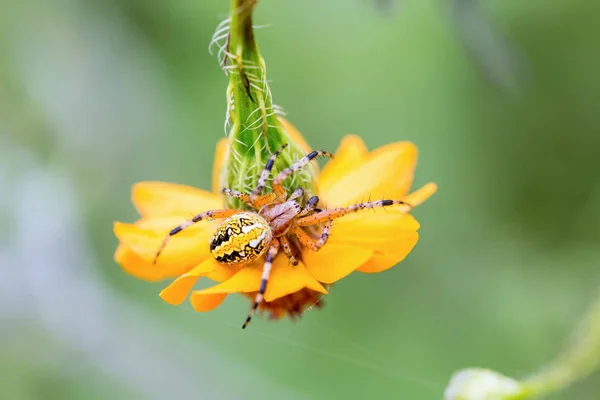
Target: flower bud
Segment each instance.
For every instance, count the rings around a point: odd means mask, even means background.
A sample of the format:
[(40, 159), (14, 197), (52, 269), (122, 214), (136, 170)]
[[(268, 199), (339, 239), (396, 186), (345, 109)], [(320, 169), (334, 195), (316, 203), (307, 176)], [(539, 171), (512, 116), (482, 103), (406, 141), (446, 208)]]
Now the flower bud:
[[(252, 12), (257, 0), (232, 0), (231, 18), (223, 22), (217, 29), (213, 42), (227, 36), (226, 42), (220, 47), (221, 64), (229, 79), (227, 91), (227, 108), (225, 124), (229, 140), (229, 148), (220, 175), (220, 189), (229, 188), (248, 194), (256, 187), (258, 179), (270, 156), (283, 145), (287, 145), (276, 161), (271, 174), (275, 174), (304, 156), (306, 152), (299, 143), (294, 142), (280, 121), (281, 109), (272, 103), (272, 97), (266, 76), (266, 66), (254, 38), (252, 24)], [(315, 193), (315, 167), (308, 166), (289, 177), (284, 183), (285, 189), (290, 192), (297, 188), (304, 189), (305, 199)], [(231, 197), (224, 197), (225, 206), (233, 208), (246, 208), (245, 204)], [(222, 33), (228, 30), (228, 35)]]

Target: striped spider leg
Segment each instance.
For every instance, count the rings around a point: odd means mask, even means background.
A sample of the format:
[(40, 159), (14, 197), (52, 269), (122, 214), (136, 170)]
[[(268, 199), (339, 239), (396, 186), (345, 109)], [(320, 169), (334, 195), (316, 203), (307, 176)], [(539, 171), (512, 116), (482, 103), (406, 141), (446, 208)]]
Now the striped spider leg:
[(156, 264), (157, 260), (172, 236), (177, 234), (194, 224), (207, 219), (221, 218), (225, 218), (230, 217), (242, 211), (243, 210), (229, 209), (224, 209), (220, 210), (212, 210), (201, 213), (188, 220), (172, 229), (164, 239), (154, 258), (153, 264)]
[(323, 210), (321, 210), (310, 215), (300, 218), (296, 221), (297, 227), (304, 227), (327, 222), (340, 218), (348, 214), (357, 212), (366, 209), (373, 209), (382, 207), (386, 207), (394, 205), (400, 205), (408, 207), (409, 211), (413, 207), (404, 201), (398, 200), (380, 200), (376, 201), (373, 201), (357, 203), (349, 206)]

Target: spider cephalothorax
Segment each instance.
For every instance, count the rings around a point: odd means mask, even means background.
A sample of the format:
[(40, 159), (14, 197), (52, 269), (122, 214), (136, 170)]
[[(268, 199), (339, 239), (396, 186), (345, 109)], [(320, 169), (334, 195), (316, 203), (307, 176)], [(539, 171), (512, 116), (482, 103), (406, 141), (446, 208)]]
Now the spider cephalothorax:
[[(345, 207), (322, 210), (318, 208), (319, 198), (314, 195), (304, 202), (305, 193), (300, 187), (288, 195), (283, 186), (283, 181), (298, 170), (320, 155), (332, 157), (330, 153), (323, 151), (313, 151), (280, 172), (271, 182), (272, 192), (261, 195), (276, 159), (286, 145), (284, 145), (271, 156), (260, 176), (256, 187), (249, 195), (227, 188), (222, 191), (224, 195), (234, 197), (251, 207), (253, 211), (234, 209), (211, 210), (202, 213), (172, 229), (166, 237), (156, 255), (155, 262), (170, 238), (191, 225), (205, 219), (224, 219), (210, 241), (210, 252), (217, 261), (226, 264), (243, 265), (256, 260), (266, 254), (260, 286), (254, 302), (247, 318), (242, 327), (246, 327), (264, 297), (273, 261), (281, 248), (292, 264), (297, 265), (301, 252), (297, 251), (302, 247), (316, 252), (325, 244), (329, 236), (332, 221), (345, 215), (367, 208), (390, 206), (396, 204), (408, 205), (400, 200), (382, 200), (359, 203)], [(321, 226), (320, 230), (310, 229)]]

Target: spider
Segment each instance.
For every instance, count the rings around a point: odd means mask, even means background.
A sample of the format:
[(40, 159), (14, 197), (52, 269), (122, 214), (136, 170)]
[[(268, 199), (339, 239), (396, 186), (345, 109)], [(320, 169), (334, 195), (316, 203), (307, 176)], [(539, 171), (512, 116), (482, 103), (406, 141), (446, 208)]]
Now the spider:
[[(283, 186), (284, 180), (319, 156), (334, 157), (331, 153), (324, 151), (313, 151), (280, 172), (272, 180), (272, 193), (261, 194), (266, 185), (277, 157), (288, 144), (283, 144), (268, 160), (253, 191), (249, 194), (226, 188), (222, 190), (223, 194), (238, 199), (251, 207), (253, 211), (233, 209), (210, 210), (199, 214), (171, 230), (166, 236), (154, 259), (155, 264), (171, 237), (197, 222), (209, 219), (224, 219), (212, 237), (209, 244), (211, 253), (218, 262), (230, 265), (243, 265), (256, 260), (266, 254), (259, 290), (257, 294), (242, 328), (246, 328), (264, 297), (274, 259), (281, 248), (292, 265), (297, 265), (301, 248), (317, 251), (325, 245), (329, 237), (332, 221), (345, 215), (365, 209), (398, 205), (412, 206), (400, 200), (383, 200), (363, 202), (344, 207), (323, 210), (317, 207), (320, 198), (313, 196), (304, 202), (304, 207), (300, 203), (304, 198), (304, 191), (300, 188), (295, 189), (289, 196)], [(321, 232), (314, 228), (322, 226)]]

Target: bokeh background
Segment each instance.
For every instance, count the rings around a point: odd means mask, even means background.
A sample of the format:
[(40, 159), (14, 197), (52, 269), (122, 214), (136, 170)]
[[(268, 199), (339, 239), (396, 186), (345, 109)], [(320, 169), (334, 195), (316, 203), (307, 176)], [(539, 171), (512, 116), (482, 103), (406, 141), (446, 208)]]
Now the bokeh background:
[[(420, 244), (400, 266), (378, 275), (354, 274), (332, 289), (323, 309), (308, 312), (299, 322), (256, 320), (246, 332), (238, 328), (249, 306), (244, 298), (232, 296), (215, 313), (197, 314), (187, 305), (177, 308), (163, 303), (157, 294), (166, 283), (148, 284), (127, 276), (114, 262), (113, 220), (132, 221), (137, 217), (129, 200), (131, 184), (143, 180), (164, 180), (209, 188), (214, 146), (223, 135), (226, 78), (206, 49), (216, 24), (227, 16), (227, 0), (4, 0), (0, 14), (0, 364), (0, 399), (360, 399), (364, 398), (439, 399), (453, 370), (471, 366), (489, 367), (519, 378), (554, 358), (600, 283), (600, 54), (596, 38), (600, 37), (600, 3), (588, 0), (352, 0), (260, 1), (254, 22), (271, 25), (256, 32), (277, 102), (315, 148), (334, 150), (345, 133), (359, 133), (371, 148), (396, 140), (413, 140), (421, 151), (415, 184), (436, 181), (441, 190), (414, 213), (422, 224)], [(599, 373), (553, 399), (597, 399), (600, 387)]]

